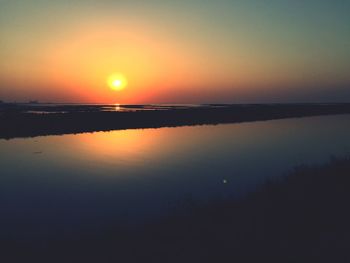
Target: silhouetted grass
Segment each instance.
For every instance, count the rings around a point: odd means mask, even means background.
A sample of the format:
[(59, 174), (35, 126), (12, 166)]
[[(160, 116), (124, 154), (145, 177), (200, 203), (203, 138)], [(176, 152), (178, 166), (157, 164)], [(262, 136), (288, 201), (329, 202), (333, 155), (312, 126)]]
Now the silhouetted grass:
[[(100, 228), (99, 233), (76, 236), (75, 239), (50, 241), (44, 242), (41, 247), (36, 244), (24, 244), (15, 240), (3, 242), (4, 251), (11, 252), (18, 262), (84, 262), (262, 262), (350, 262), (350, 215), (349, 211), (350, 191), (350, 158), (338, 159), (333, 157), (328, 164), (317, 166), (299, 166), (288, 176), (275, 180), (270, 180), (242, 199), (216, 201), (209, 204), (198, 204), (194, 201), (185, 209), (151, 224), (131, 229), (124, 229), (120, 226)], [(11, 262), (9, 257), (6, 262)]]

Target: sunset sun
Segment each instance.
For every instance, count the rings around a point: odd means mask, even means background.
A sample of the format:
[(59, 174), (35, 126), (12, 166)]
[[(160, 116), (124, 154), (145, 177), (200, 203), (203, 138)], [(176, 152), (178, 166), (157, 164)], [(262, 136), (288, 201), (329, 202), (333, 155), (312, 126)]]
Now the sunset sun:
[(350, 262), (350, 214), (348, 209), (350, 198), (350, 0), (181, 0), (0, 0), (0, 262), (70, 262), (72, 258), (84, 263), (113, 262), (266, 262)]
[(107, 83), (110, 88), (115, 91), (120, 91), (124, 89), (127, 85), (127, 80), (125, 76), (123, 74), (119, 73), (117, 73), (110, 75), (108, 78)]

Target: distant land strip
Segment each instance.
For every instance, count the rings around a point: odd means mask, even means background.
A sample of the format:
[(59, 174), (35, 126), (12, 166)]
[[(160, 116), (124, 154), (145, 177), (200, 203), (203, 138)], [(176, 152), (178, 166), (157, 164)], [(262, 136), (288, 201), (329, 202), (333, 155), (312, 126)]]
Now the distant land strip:
[(275, 104), (223, 105), (214, 107), (210, 106), (206, 107), (178, 108), (163, 110), (128, 111), (124, 112), (112, 111), (102, 111), (76, 112), (41, 114), (27, 112), (7, 111), (2, 111), (0, 106), (0, 138), (5, 139), (51, 135), (75, 134), (87, 132), (106, 131), (128, 129), (169, 127), (214, 124), (232, 123), (257, 121), (311, 116), (345, 114), (350, 113), (350, 103), (343, 103), (341, 104)]

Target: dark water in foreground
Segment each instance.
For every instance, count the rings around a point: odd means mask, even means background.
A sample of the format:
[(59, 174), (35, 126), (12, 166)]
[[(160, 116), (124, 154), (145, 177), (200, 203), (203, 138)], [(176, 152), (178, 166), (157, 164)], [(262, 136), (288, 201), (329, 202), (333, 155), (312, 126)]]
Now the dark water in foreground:
[(350, 151), (350, 115), (329, 116), (222, 125), (101, 132), (86, 134), (40, 137), (27, 139), (0, 140), (0, 191), (1, 219), (0, 232), (4, 235), (17, 235), (28, 236), (69, 232), (74, 229), (87, 228), (97, 228), (102, 225), (124, 222), (139, 222), (170, 211), (172, 207), (189, 198), (202, 200), (239, 195), (249, 191), (268, 177), (286, 175), (295, 165), (321, 163), (327, 161), (331, 155), (347, 155)]

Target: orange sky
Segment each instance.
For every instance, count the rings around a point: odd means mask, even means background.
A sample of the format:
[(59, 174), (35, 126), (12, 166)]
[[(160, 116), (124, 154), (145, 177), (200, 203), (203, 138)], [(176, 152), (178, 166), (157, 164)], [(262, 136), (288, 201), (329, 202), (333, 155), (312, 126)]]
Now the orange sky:
[[(234, 3), (222, 0), (214, 3), (201, 3), (196, 0), (176, 4), (172, 1), (121, 1), (118, 5), (105, 0), (77, 1), (73, 3), (69, 1), (20, 0), (0, 3), (0, 35), (2, 42), (0, 69), (0, 99), (15, 101), (36, 100), (58, 102), (120, 103), (126, 104), (139, 103), (187, 103), (285, 101), (317, 99), (326, 100), (332, 93), (342, 99), (348, 98), (350, 54), (344, 45), (348, 40), (345, 14), (340, 4), (319, 4), (319, 9), (279, 4), (256, 7), (260, 2), (248, 3), (241, 1)], [(121, 91), (113, 91), (107, 84), (108, 77), (115, 72), (122, 73), (128, 80), (128, 87)], [(295, 16), (290, 16), (288, 10), (294, 8)]]

